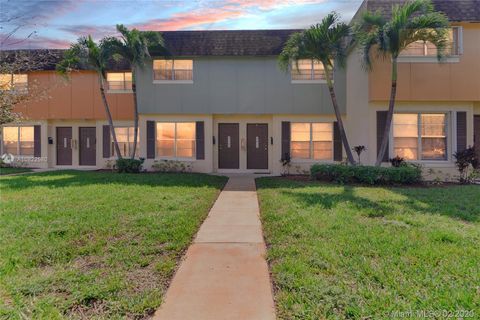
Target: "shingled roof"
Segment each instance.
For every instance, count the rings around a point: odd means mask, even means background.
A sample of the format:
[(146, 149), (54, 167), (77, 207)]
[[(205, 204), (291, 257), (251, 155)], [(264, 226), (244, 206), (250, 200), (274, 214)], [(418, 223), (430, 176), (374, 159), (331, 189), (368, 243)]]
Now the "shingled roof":
[[(223, 30), (201, 31), (166, 31), (161, 33), (165, 41), (165, 44), (170, 54), (174, 56), (265, 56), (278, 55), (281, 51), (286, 41), (291, 34), (301, 30), (293, 29), (286, 30)], [(161, 52), (155, 52), (154, 53), (161, 54)]]
[[(480, 0), (432, 0), (435, 9), (445, 13), (450, 21), (455, 22), (480, 22)], [(374, 12), (378, 11), (382, 12), (385, 17), (389, 18), (390, 16), (393, 5), (402, 4), (409, 0), (365, 0), (359, 11), (366, 10)]]

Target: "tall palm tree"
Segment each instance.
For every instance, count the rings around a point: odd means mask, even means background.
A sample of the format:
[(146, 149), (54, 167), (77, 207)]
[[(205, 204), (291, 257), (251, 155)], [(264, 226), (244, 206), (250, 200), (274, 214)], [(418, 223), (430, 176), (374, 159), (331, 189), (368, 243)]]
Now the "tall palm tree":
[(110, 56), (105, 44), (108, 40), (108, 38), (102, 39), (98, 45), (90, 35), (87, 37), (82, 37), (75, 43), (65, 52), (63, 60), (57, 65), (57, 71), (62, 74), (67, 75), (73, 70), (78, 69), (91, 69), (95, 70), (98, 76), (100, 87), (100, 92), (107, 117), (112, 137), (117, 158), (122, 158), (120, 151), (108, 102), (105, 93), (106, 69), (107, 63), (111, 57)]
[(115, 59), (122, 58), (130, 62), (132, 73), (132, 87), (134, 103), (134, 134), (133, 149), (131, 155), (132, 160), (135, 156), (137, 145), (139, 113), (138, 112), (137, 91), (136, 82), (137, 77), (136, 73), (139, 69), (143, 69), (147, 60), (151, 58), (149, 50), (153, 48), (163, 51), (166, 51), (164, 47), (164, 42), (159, 32), (147, 31), (140, 31), (134, 28), (130, 30), (122, 24), (116, 26), (117, 30), (120, 34), (120, 38), (109, 38), (107, 46)]
[[(333, 12), (324, 17), (321, 23), (312, 26), (308, 29), (301, 32), (292, 34), (286, 43), (279, 57), (279, 65), (284, 71), (288, 71), (289, 67), (298, 67), (298, 61), (302, 59), (307, 59), (322, 63), (324, 69), (326, 80), (337, 121), (343, 146), (345, 147), (348, 162), (353, 165), (355, 164), (351, 149), (348, 142), (334, 89), (332, 78), (335, 63), (337, 67), (344, 67), (346, 60), (346, 54), (348, 47), (348, 39), (351, 29), (346, 23), (339, 22), (340, 17), (337, 13)], [(291, 66), (292, 62), (295, 66)]]
[(355, 37), (363, 53), (363, 58), (364, 64), (368, 71), (372, 69), (372, 51), (374, 51), (377, 57), (387, 58), (391, 58), (392, 65), (391, 78), (391, 89), (389, 105), (386, 121), (385, 129), (381, 146), (376, 159), (376, 166), (380, 166), (387, 148), (394, 110), (396, 96), (397, 82), (397, 63), (399, 55), (410, 45), (418, 41), (430, 42), (436, 46), (437, 50), (437, 58), (439, 61), (443, 58), (448, 42), (448, 31), (449, 23), (447, 17), (442, 13), (435, 11), (431, 0), (410, 0), (402, 5), (394, 5), (392, 8), (392, 14), (389, 20), (385, 19), (383, 15), (379, 12), (372, 13), (367, 11), (362, 18), (362, 20), (355, 28)]

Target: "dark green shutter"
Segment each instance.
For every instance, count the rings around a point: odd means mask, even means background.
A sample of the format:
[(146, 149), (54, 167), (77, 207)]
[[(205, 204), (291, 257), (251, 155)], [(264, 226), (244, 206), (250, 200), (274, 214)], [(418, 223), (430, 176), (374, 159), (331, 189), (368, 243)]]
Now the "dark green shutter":
[(111, 154), (111, 149), (110, 151), (111, 145), (111, 139), (110, 126), (108, 125), (104, 125), (103, 128), (103, 158), (110, 158)]
[(291, 128), (290, 122), (284, 121), (282, 122), (281, 135), (282, 135), (281, 140), (281, 151), (282, 153), (281, 158), (284, 159), (289, 159), (291, 155), (290, 154), (291, 131), (290, 126)]
[(147, 143), (147, 158), (150, 159), (154, 159), (155, 157), (155, 139), (156, 141), (155, 132), (155, 121), (147, 121), (146, 126), (147, 124), (147, 131), (146, 129), (147, 139), (146, 137)]
[(335, 121), (333, 124), (333, 153), (334, 161), (342, 161), (342, 154), (343, 144), (342, 144), (338, 122)]
[(205, 158), (205, 137), (204, 122), (202, 121), (197, 121), (196, 124), (196, 159), (199, 160), (204, 160)]
[[(377, 119), (376, 123), (377, 137), (377, 155), (378, 155), (381, 145), (383, 139), (387, 116), (388, 112), (386, 111), (377, 111)], [(388, 162), (389, 160), (389, 145), (387, 142), (387, 146), (386, 151), (382, 160), (384, 162)]]
[(457, 112), (457, 118), (456, 122), (457, 130), (457, 151), (462, 151), (466, 149), (467, 147), (467, 116), (466, 112)]
[(41, 126), (39, 125), (35, 125), (34, 128), (34, 157), (41, 157)]

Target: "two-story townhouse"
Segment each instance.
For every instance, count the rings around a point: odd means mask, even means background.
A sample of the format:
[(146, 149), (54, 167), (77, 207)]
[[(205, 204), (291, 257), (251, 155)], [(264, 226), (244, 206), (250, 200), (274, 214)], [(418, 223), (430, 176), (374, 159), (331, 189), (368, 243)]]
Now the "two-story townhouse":
[[(343, 156), (332, 107), (321, 66), (310, 61), (302, 61), (297, 68), (285, 73), (278, 68), (277, 57), (289, 35), (299, 30), (240, 30), (236, 31), (178, 31), (162, 32), (169, 54), (153, 52), (153, 60), (138, 72), (138, 102), (140, 114), (139, 156), (146, 158), (145, 167), (149, 170), (156, 160), (176, 160), (190, 163), (195, 172), (269, 172), (278, 174), (283, 171), (281, 160), (286, 155), (291, 156), (293, 171), (308, 169), (311, 163), (341, 161)], [(422, 43), (414, 44), (400, 59), (398, 96), (388, 157), (400, 156), (448, 172), (454, 169), (453, 152), (474, 144), (480, 149), (480, 19), (478, 0), (461, 0), (457, 1), (433, 0), (437, 9), (446, 13), (452, 23), (451, 52), (444, 62), (437, 63), (432, 45)], [(72, 74), (70, 81), (58, 86), (60, 80), (53, 70), (29, 72), (27, 81), (38, 78), (39, 82), (52, 87), (49, 99), (29, 102), (17, 108), (29, 119), (20, 125), (8, 125), (3, 128), (2, 151), (21, 155), (24, 150), (32, 155), (46, 158), (45, 166), (103, 168), (114, 154), (98, 89), (98, 81), (95, 73), (85, 70)], [(376, 61), (373, 71), (368, 74), (361, 66), (360, 55), (355, 50), (349, 56), (346, 70), (335, 70), (334, 83), (351, 145), (366, 145), (368, 152), (361, 157), (364, 164), (374, 164), (389, 96), (390, 72), (389, 61)], [(107, 76), (109, 84), (108, 94), (123, 152), (128, 155), (133, 114), (132, 97), (129, 90), (131, 73), (123, 66), (115, 66)], [(354, 22), (366, 10), (382, 10), (388, 17), (393, 1), (365, 0), (354, 18)], [(12, 88), (23, 77), (10, 77)]]

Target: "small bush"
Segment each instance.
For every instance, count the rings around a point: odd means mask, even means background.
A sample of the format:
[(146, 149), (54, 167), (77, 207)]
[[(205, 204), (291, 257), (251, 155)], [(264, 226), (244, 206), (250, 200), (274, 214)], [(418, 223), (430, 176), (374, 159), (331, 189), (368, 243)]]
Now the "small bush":
[(420, 167), (408, 164), (400, 167), (386, 167), (364, 166), (349, 166), (338, 164), (316, 164), (311, 167), (311, 175), (313, 179), (324, 181), (331, 181), (342, 184), (351, 183), (359, 183), (372, 185), (383, 184), (381, 185), (404, 184), (410, 184), (419, 183), (422, 178), (422, 171)]
[(142, 171), (142, 166), (144, 162), (144, 158), (137, 159), (124, 158), (120, 159), (116, 159), (116, 167), (118, 172), (121, 173), (138, 173)]
[[(477, 157), (474, 147), (469, 147), (463, 150), (455, 152), (454, 156), (456, 160), (455, 163), (460, 175), (458, 180), (462, 183), (471, 183), (476, 177), (476, 169), (479, 165), (479, 160)], [(472, 167), (474, 172), (469, 173), (469, 168)]]
[(161, 160), (157, 161), (154, 161), (154, 163), (151, 168), (155, 171), (164, 173), (167, 172), (176, 173), (180, 173), (191, 172), (192, 170), (192, 165), (189, 163), (187, 163), (175, 160)]

